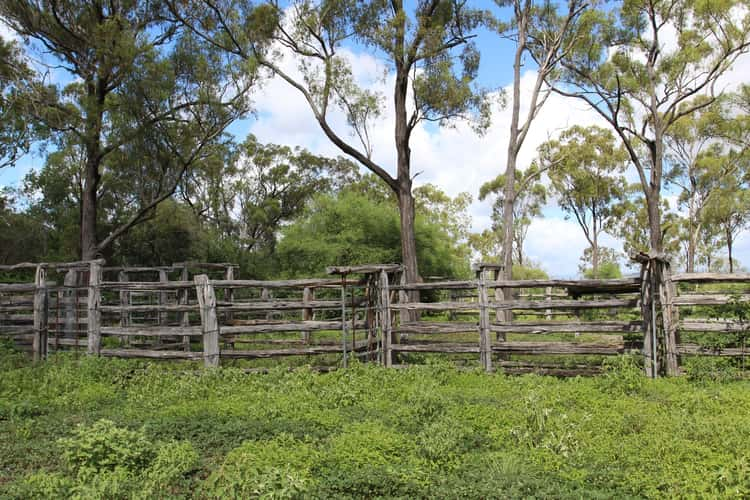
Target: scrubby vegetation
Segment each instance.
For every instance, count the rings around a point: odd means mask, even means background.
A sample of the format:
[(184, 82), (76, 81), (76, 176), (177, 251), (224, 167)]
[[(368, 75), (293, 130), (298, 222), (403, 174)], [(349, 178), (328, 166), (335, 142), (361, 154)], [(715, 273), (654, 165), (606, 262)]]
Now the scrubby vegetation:
[(23, 356), (6, 350), (0, 356), (0, 497), (7, 498), (232, 498), (321, 498), (374, 497), (509, 498), (746, 497), (750, 492), (750, 389), (746, 381), (672, 379), (646, 380), (627, 358), (608, 367), (606, 375), (596, 378), (557, 379), (548, 377), (489, 375), (438, 364), (391, 371), (365, 364), (327, 374), (277, 369), (267, 374), (247, 374), (238, 369), (192, 370), (193, 365), (153, 363), (56, 355), (48, 363), (32, 366)]

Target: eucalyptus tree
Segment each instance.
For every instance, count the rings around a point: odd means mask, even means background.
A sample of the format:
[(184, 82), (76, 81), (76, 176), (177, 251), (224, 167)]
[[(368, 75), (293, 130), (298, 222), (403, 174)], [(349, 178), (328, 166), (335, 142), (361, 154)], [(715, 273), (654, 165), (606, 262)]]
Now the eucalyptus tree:
[[(38, 57), (34, 82), (25, 89), (21, 104), (23, 117), (46, 128), (53, 144), (71, 144), (82, 155), (80, 211), (80, 256), (85, 259), (93, 258), (150, 214), (157, 205), (173, 194), (185, 172), (212, 154), (228, 124), (246, 111), (246, 93), (253, 80), (253, 75), (233, 73), (218, 52), (196, 40), (167, 19), (163, 3), (144, 0), (118, 0), (107, 2), (91, 0), (15, 0), (0, 2), (0, 19), (30, 45), (29, 55)], [(110, 183), (134, 183), (131, 193), (123, 202), (121, 223), (103, 235), (99, 230), (99, 199), (109, 189)]]
[[(748, 169), (748, 157), (746, 153), (729, 152), (725, 155), (714, 159), (718, 164), (741, 164), (740, 171), (735, 174), (723, 176), (719, 179), (715, 194), (707, 203), (705, 207), (705, 215), (706, 223), (715, 225), (720, 228), (724, 242), (727, 248), (729, 272), (734, 272), (734, 259), (733, 252), (735, 240), (740, 232), (750, 226), (750, 169)], [(718, 168), (728, 169), (734, 167), (720, 166)]]
[[(511, 120), (508, 137), (503, 200), (503, 262), (506, 280), (512, 278), (512, 251), (514, 239), (514, 205), (517, 195), (514, 189), (518, 156), (532, 124), (551, 93), (551, 88), (544, 83), (555, 77), (560, 61), (569, 55), (579, 42), (588, 28), (586, 12), (591, 4), (591, 0), (569, 0), (565, 3), (558, 4), (549, 0), (494, 0), (501, 7), (511, 6), (512, 12), (511, 19), (506, 22), (498, 22), (497, 29), (501, 36), (512, 41), (516, 45), (513, 60), (513, 78), (511, 102)], [(528, 102), (524, 103), (528, 110), (525, 117), (521, 119), (521, 72), (527, 56), (536, 64), (536, 75)]]
[[(514, 203), (510, 205), (513, 211), (511, 233), (513, 237), (513, 244), (514, 260), (520, 266), (524, 266), (524, 243), (533, 219), (542, 216), (542, 208), (547, 203), (548, 191), (541, 179), (544, 169), (533, 163), (529, 168), (522, 172), (518, 170), (515, 171), (515, 181), (513, 185)], [(492, 215), (492, 231), (495, 236), (508, 234), (504, 225), (508, 219), (504, 212), (509, 205), (505, 198), (506, 174), (503, 174), (481, 186), (479, 197), (481, 201), (490, 196), (496, 196), (493, 206)], [(491, 249), (492, 245), (484, 242), (480, 245), (485, 249)], [(505, 252), (504, 235), (498, 239), (503, 242), (502, 251)]]
[(228, 155), (212, 166), (191, 172), (181, 192), (186, 201), (201, 218), (216, 228), (223, 238), (231, 239), (246, 252), (273, 252), (281, 226), (300, 216), (315, 196), (334, 191), (359, 180), (360, 176), (356, 165), (351, 161), (342, 157), (331, 158), (315, 155), (304, 149), (272, 144), (261, 144), (254, 135), (250, 135), (240, 144), (234, 146)]
[(0, 168), (12, 165), (22, 156), (29, 151), (34, 135), (34, 127), (24, 119), (19, 109), (19, 93), (29, 82), (31, 71), (20, 50), (15, 42), (0, 39)]
[(744, 0), (729, 0), (718, 2), (695, 0), (624, 0), (613, 9), (609, 8), (596, 12), (588, 34), (562, 62), (564, 70), (561, 79), (551, 82), (560, 94), (583, 100), (610, 125), (625, 147), (637, 172), (647, 208), (649, 233), (649, 251), (659, 254), (665, 249), (662, 222), (661, 194), (664, 181), (665, 139), (679, 121), (711, 105), (721, 92), (720, 79), (750, 46), (750, 13)]
[[(473, 86), (479, 63), (479, 53), (472, 40), (472, 33), (485, 19), (484, 12), (468, 7), (466, 0), (420, 0), (408, 6), (402, 0), (333, 0), (318, 2), (309, 0), (271, 1), (257, 5), (248, 0), (194, 1), (185, 3), (173, 2), (172, 13), (206, 40), (252, 67), (262, 66), (295, 89), (303, 97), (320, 129), (337, 148), (380, 178), (396, 196), (400, 216), (401, 254), (408, 281), (417, 281), (418, 273), (415, 233), (415, 205), (412, 191), (411, 136), (421, 122), (445, 123), (462, 118), (476, 120), (478, 126), (486, 126), (489, 106), (483, 93)], [(383, 95), (363, 87), (358, 82), (346, 53), (354, 46), (365, 47), (387, 67), (392, 81), (393, 139), (395, 166), (374, 159), (373, 128), (388, 108)], [(247, 26), (262, 24), (275, 41), (272, 51), (265, 51), (264, 41), (247, 35)], [(337, 120), (344, 116), (345, 126), (339, 126)]]
[(557, 195), (560, 206), (568, 217), (573, 216), (582, 230), (590, 248), (591, 273), (594, 278), (598, 277), (600, 252), (599, 237), (604, 232), (611, 232), (615, 217), (614, 206), (625, 198), (627, 184), (623, 174), (628, 164), (627, 152), (618, 146), (611, 131), (598, 127), (585, 128), (576, 126), (564, 131), (558, 139), (546, 142), (539, 147), (539, 163), (546, 167), (552, 190)]

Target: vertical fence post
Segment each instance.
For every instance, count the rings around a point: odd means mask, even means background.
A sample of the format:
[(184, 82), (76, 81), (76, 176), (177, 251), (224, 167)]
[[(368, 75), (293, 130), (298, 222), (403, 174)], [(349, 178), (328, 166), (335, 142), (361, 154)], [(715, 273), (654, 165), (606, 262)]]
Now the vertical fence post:
[(48, 340), (48, 313), (49, 307), (48, 302), (46, 280), (47, 273), (45, 266), (40, 265), (36, 267), (35, 280), (35, 289), (33, 303), (33, 321), (34, 335), (32, 343), (33, 355), (34, 362), (47, 358)]
[[(190, 325), (189, 312), (185, 310), (182, 314), (180, 323), (183, 328), (188, 328)], [(185, 282), (189, 281), (189, 271), (188, 264), (184, 262), (181, 272), (181, 281)], [(181, 305), (187, 306), (189, 303), (189, 288), (184, 288), (181, 293)], [(183, 345), (183, 349), (186, 353), (190, 351), (190, 336), (183, 336), (182, 341)]]
[(489, 325), (489, 310), (487, 289), (486, 282), (486, 273), (482, 269), (478, 282), (478, 294), (480, 315), (479, 320), (480, 346), (480, 361), (485, 371), (489, 372), (492, 368), (492, 356)]
[(651, 378), (655, 378), (657, 373), (656, 360), (655, 330), (656, 326), (654, 314), (655, 312), (655, 306), (653, 294), (652, 261), (645, 260), (641, 262), (641, 273), (640, 271), (641, 285), (640, 293), (643, 337), (643, 346), (642, 350), (644, 371), (645, 375)]
[[(303, 305), (307, 306), (311, 302), (314, 300), (314, 289), (310, 287), (305, 287), (303, 291)], [(304, 307), (302, 313), (302, 321), (313, 321), (315, 317), (313, 308), (309, 307)], [(305, 345), (309, 344), (310, 340), (310, 334), (309, 330), (304, 330), (306, 331), (301, 332), (301, 336), (302, 340)]]
[[(509, 324), (508, 316), (509, 310), (504, 310), (496, 309), (495, 314), (495, 319), (497, 323)], [(494, 298), (496, 302), (503, 302), (505, 297), (503, 289), (499, 288), (495, 288), (494, 293)], [(495, 269), (493, 273), (495, 282), (502, 280), (502, 269)], [(506, 341), (507, 337), (505, 332), (497, 332), (496, 337), (496, 341)]]
[(663, 342), (664, 346), (663, 370), (666, 376), (676, 376), (679, 372), (676, 340), (678, 319), (677, 314), (677, 309), (673, 304), (673, 298), (676, 293), (676, 289), (671, 279), (670, 266), (669, 261), (662, 259), (658, 259), (657, 264), (659, 270), (658, 277), (659, 296), (661, 309)]
[[(234, 288), (230, 287), (226, 287), (224, 293), (224, 300), (231, 304), (234, 302)], [(235, 279), (234, 266), (229, 265), (226, 270), (225, 279), (228, 281), (232, 281)], [(231, 324), (233, 320), (233, 313), (231, 310), (225, 312), (225, 316), (227, 324)], [(235, 344), (229, 344), (233, 346)]]
[[(127, 308), (130, 304), (130, 292), (125, 289), (121, 289), (119, 293), (119, 298), (121, 310), (120, 313), (120, 327), (125, 328), (131, 325), (130, 317), (130, 313)], [(121, 270), (118, 274), (118, 282), (125, 283), (129, 281), (129, 277), (127, 271)], [(128, 345), (130, 342), (130, 336), (121, 336), (120, 339), (121, 343)]]
[(347, 369), (348, 363), (347, 344), (346, 304), (347, 293), (346, 282), (346, 275), (345, 273), (341, 275), (341, 317), (342, 339), (343, 367)]
[(87, 321), (88, 343), (88, 354), (93, 355), (99, 355), (101, 350), (101, 312), (100, 308), (101, 300), (101, 291), (100, 286), (102, 274), (102, 265), (97, 261), (91, 261), (90, 266), (88, 296), (88, 310)]
[[(399, 324), (403, 325), (411, 321), (419, 321), (418, 311), (410, 311), (402, 308), (399, 312)], [(410, 298), (414, 297), (416, 303), (420, 300), (415, 296), (419, 294), (417, 290), (411, 293), (404, 289), (398, 291), (398, 302), (401, 304), (411, 302)], [(399, 284), (402, 286), (407, 285), (406, 274), (405, 270), (402, 270), (400, 274)], [(401, 334), (398, 334), (393, 340), (397, 344), (401, 344)]]
[(220, 359), (219, 332), (219, 326), (216, 305), (215, 293), (207, 275), (200, 275), (194, 277), (200, 313), (204, 354), (204, 365), (207, 367), (219, 367)]
[(392, 356), (391, 337), (392, 333), (389, 283), (387, 272), (381, 269), (380, 276), (380, 318), (383, 352), (383, 358), (385, 367), (392, 367)]
[(78, 281), (78, 270), (74, 269), (69, 269), (64, 276), (62, 296), (63, 298), (64, 317), (63, 338), (79, 338), (79, 326), (76, 321), (77, 311), (77, 300), (76, 300)]
[[(551, 302), (552, 298), (552, 287), (546, 287), (545, 290), (545, 301), (547, 302)], [(548, 322), (552, 320), (552, 310), (550, 309), (546, 309), (545, 312), (545, 318)]]

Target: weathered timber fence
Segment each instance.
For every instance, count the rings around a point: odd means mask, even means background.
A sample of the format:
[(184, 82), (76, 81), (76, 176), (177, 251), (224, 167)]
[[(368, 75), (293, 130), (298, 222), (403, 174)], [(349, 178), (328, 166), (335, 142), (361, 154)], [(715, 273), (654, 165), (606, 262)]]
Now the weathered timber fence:
[[(679, 374), (681, 361), (685, 356), (745, 356), (745, 335), (750, 329), (750, 316), (742, 313), (746, 301), (750, 312), (750, 274), (670, 274), (669, 263), (660, 256), (639, 255), (642, 270), (639, 277), (610, 280), (500, 280), (498, 265), (479, 264), (475, 280), (406, 283), (399, 265), (375, 265), (328, 268), (329, 278), (266, 281), (237, 279), (234, 264), (181, 263), (166, 267), (105, 267), (103, 261), (27, 264), (0, 267), (0, 274), (7, 283), (0, 284), (0, 335), (31, 351), (35, 360), (45, 359), (48, 350), (83, 349), (91, 355), (161, 359), (203, 360), (207, 367), (238, 359), (257, 360), (294, 356), (309, 364), (315, 355), (321, 363), (347, 366), (351, 359), (381, 363), (388, 367), (417, 362), (426, 354), (454, 355), (459, 362), (477, 363), (485, 370), (536, 371), (547, 373), (583, 373), (594, 371), (603, 357), (629, 353), (642, 355), (644, 371), (651, 376)], [(701, 342), (707, 336), (718, 341)], [(580, 357), (571, 364), (570, 356)]]

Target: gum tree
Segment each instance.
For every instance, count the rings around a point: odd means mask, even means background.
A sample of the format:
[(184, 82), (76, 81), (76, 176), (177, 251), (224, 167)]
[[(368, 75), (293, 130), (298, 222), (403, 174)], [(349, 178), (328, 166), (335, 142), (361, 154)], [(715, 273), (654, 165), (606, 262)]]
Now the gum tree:
[[(512, 260), (514, 236), (514, 204), (518, 195), (514, 188), (516, 180), (517, 159), (531, 126), (551, 93), (551, 88), (546, 84), (547, 80), (554, 79), (561, 60), (570, 54), (588, 28), (586, 12), (590, 4), (589, 0), (569, 0), (561, 6), (547, 0), (540, 1), (528, 0), (494, 0), (501, 7), (509, 7), (513, 10), (510, 20), (497, 23), (497, 29), (501, 37), (510, 40), (515, 46), (513, 61), (513, 79), (511, 100), (511, 123), (509, 129), (503, 198), (503, 265), (506, 279), (512, 279)], [(522, 103), (529, 108), (525, 116), (521, 117), (521, 71), (528, 56), (536, 65), (536, 76), (528, 102)]]
[(583, 232), (590, 247), (591, 276), (598, 278), (600, 256), (599, 236), (604, 232), (611, 231), (615, 214), (612, 207), (625, 198), (627, 184), (623, 175), (628, 161), (626, 152), (617, 146), (614, 136), (610, 131), (597, 127), (582, 128), (577, 126), (564, 131), (557, 140), (548, 141), (539, 147), (539, 162), (546, 167), (551, 183), (552, 191), (558, 196), (559, 204), (568, 217), (574, 217)]
[(661, 194), (664, 181), (665, 155), (665, 138), (679, 121), (712, 104), (717, 98), (722, 87), (718, 82), (741, 54), (747, 52), (750, 41), (750, 12), (743, 0), (729, 0), (717, 2), (697, 0), (625, 0), (611, 10), (600, 10), (586, 37), (562, 60), (563, 72), (562, 79), (557, 81), (548, 80), (559, 94), (583, 100), (609, 124), (622, 142), (637, 172), (647, 208), (650, 252), (655, 255), (663, 253)]
[[(185, 172), (211, 154), (227, 125), (246, 110), (245, 94), (253, 79), (245, 76), (237, 80), (210, 47), (202, 46), (169, 21), (162, 3), (142, 0), (122, 0), (107, 2), (88, 0), (18, 0), (0, 3), (0, 19), (30, 44), (31, 54), (39, 53), (39, 63), (55, 70), (51, 73), (42, 68), (24, 90), (19, 106), (25, 119), (44, 128), (54, 148), (71, 148), (81, 160), (80, 226), (79, 251), (82, 259), (91, 259), (102, 253), (118, 238), (153, 212), (156, 206), (173, 194)], [(99, 200), (112, 183), (134, 182), (122, 210), (122, 223), (103, 234), (100, 227)]]
[[(201, 37), (252, 67), (261, 66), (302, 94), (321, 130), (336, 147), (381, 179), (396, 196), (400, 217), (401, 253), (408, 281), (417, 281), (419, 276), (415, 235), (415, 204), (412, 190), (411, 135), (421, 122), (445, 123), (462, 118), (479, 119), (479, 126), (485, 125), (489, 107), (482, 93), (473, 87), (479, 62), (479, 54), (472, 40), (472, 33), (484, 19), (484, 12), (470, 8), (464, 0), (420, 0), (409, 5), (399, 0), (356, 1), (352, 0), (269, 2), (256, 5), (246, 0), (196, 1), (184, 5), (178, 2), (172, 5), (173, 14)], [(364, 47), (376, 55), (389, 72), (387, 80), (392, 83), (393, 139), (395, 163), (391, 165), (374, 160), (373, 127), (388, 108), (383, 96), (359, 85), (347, 54), (353, 46)], [(246, 25), (261, 22), (268, 28), (274, 43), (271, 57), (263, 51), (263, 44), (247, 34)], [(343, 114), (345, 126), (337, 123)]]

